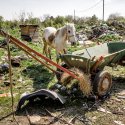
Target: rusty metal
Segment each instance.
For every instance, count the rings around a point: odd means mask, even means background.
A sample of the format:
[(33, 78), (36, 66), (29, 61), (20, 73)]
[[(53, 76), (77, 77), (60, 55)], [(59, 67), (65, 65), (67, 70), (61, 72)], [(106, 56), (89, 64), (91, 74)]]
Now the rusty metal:
[(96, 62), (92, 68), (92, 71), (96, 71), (97, 68), (104, 58), (102, 55)]
[(45, 63), (35, 56), (41, 57), (40, 58), (48, 62), (52, 65), (56, 67), (65, 72), (66, 72), (74, 78), (79, 80), (79, 79), (76, 75), (65, 68), (52, 61), (48, 58), (41, 54), (37, 52), (23, 43), (17, 39), (10, 35), (6, 33), (2, 30), (0, 30), (0, 35), (2, 35), (4, 37), (9, 36), (11, 42), (16, 45), (24, 51), (26, 52), (31, 56), (42, 64), (44, 65), (52, 71), (55, 72), (57, 71), (54, 70)]

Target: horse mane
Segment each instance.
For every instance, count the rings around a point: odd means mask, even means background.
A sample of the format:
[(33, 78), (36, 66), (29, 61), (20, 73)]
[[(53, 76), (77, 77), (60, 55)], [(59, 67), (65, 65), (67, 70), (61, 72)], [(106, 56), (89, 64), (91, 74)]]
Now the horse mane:
[(55, 34), (56, 37), (59, 33), (60, 31), (60, 28), (58, 29), (57, 30)]
[(63, 26), (60, 30), (61, 30), (62, 36), (66, 36), (65, 35), (67, 32), (67, 26)]

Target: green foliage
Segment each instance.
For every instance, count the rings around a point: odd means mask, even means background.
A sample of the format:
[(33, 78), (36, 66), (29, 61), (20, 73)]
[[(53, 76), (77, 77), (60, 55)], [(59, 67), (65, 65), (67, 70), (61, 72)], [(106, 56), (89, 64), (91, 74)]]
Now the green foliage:
[(105, 42), (114, 41), (118, 41), (122, 39), (122, 37), (116, 34), (105, 34), (100, 37), (98, 39), (99, 42)]
[(0, 59), (1, 57), (2, 55), (3, 57), (4, 52), (2, 48), (0, 48)]
[(118, 13), (113, 13), (115, 14), (110, 14), (108, 18), (107, 22), (118, 21), (120, 21), (125, 22), (125, 18), (124, 17), (119, 15)]
[(0, 18), (0, 30), (2, 27), (2, 25), (4, 21), (4, 19), (1, 15)]
[(9, 31), (8, 32), (16, 38), (21, 39), (21, 35), (20, 30), (17, 26), (17, 28), (9, 29)]
[(97, 17), (95, 16), (97, 15), (94, 15), (90, 18), (89, 18), (87, 22), (89, 26), (90, 25), (91, 26), (99, 24), (99, 21)]
[(58, 28), (62, 26), (66, 23), (66, 18), (62, 17), (64, 16), (59, 16), (55, 17), (55, 18), (51, 16), (52, 17), (47, 17), (42, 23), (43, 26), (45, 27), (52, 26)]

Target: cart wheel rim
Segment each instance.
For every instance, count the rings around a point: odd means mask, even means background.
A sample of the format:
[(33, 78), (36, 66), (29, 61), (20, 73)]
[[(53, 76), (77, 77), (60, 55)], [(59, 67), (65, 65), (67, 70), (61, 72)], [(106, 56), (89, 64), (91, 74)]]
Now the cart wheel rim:
[(110, 78), (106, 77), (104, 77), (101, 81), (100, 79), (100, 83), (98, 87), (98, 91), (99, 95), (104, 95), (110, 90), (111, 86), (112, 83)]

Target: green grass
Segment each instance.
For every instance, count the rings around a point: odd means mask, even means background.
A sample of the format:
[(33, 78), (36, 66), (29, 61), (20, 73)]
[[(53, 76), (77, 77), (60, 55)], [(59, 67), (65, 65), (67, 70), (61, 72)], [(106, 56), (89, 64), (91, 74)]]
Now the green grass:
[[(48, 88), (57, 82), (57, 80), (54, 74), (48, 69), (44, 66), (39, 63), (35, 60), (30, 57), (26, 60), (21, 60), (20, 67), (12, 67), (12, 73), (13, 89), (13, 93), (17, 95), (14, 98), (15, 102), (14, 104), (16, 109), (16, 106), (22, 93), (26, 92), (30, 92), (38, 90), (44, 88)], [(0, 97), (0, 117), (7, 114), (11, 111), (11, 98), (9, 97)], [(0, 82), (0, 94), (8, 93), (10, 92), (10, 88), (4, 84), (4, 81), (9, 81), (9, 74), (7, 73), (5, 73), (3, 77), (4, 77), (3, 81)], [(26, 53), (19, 49), (19, 48), (12, 44), (10, 44), (11, 56), (12, 57), (16, 56), (25, 55), (26, 57)], [(32, 48), (38, 52), (42, 53), (42, 44), (38, 43), (26, 43), (28, 46)], [(0, 62), (3, 63), (8, 63), (1, 59), (2, 56), (6, 56), (7, 59), (7, 51), (6, 46), (3, 50), (3, 48), (0, 48)], [(53, 60), (57, 60), (55, 58), (55, 50), (52, 50), (52, 56)], [(53, 68), (57, 69), (54, 67), (53, 67)]]
[[(21, 94), (25, 92), (31, 92), (44, 88), (48, 88), (55, 84), (57, 81), (57, 80), (54, 74), (48, 69), (46, 67), (35, 60), (31, 58), (27, 58), (26, 60), (21, 60), (20, 67), (12, 67), (12, 77), (13, 85), (14, 101), (14, 107), (16, 110), (16, 107), (20, 98)], [(0, 97), (0, 118), (10, 113), (11, 111), (11, 97)], [(84, 116), (85, 112), (86, 111), (80, 110), (79, 106), (81, 106), (87, 100), (83, 101), (79, 100), (75, 99), (77, 100), (70, 100), (68, 104), (66, 105), (67, 107), (71, 106), (71, 107), (75, 105), (78, 108), (74, 108), (73, 112), (75, 116), (76, 113), (81, 111), (81, 115), (82, 113)], [(8, 81), (9, 79), (9, 75), (10, 74), (6, 73), (4, 75), (4, 80), (0, 82), (0, 94), (7, 93), (11, 92), (9, 86), (4, 85), (4, 81)], [(99, 113), (96, 111), (87, 112), (86, 114), (88, 117), (92, 117), (96, 116), (97, 118), (97, 123), (95, 120), (95, 124), (100, 123), (100, 124), (103, 123), (103, 117), (102, 113)], [(124, 81), (124, 76), (125, 68), (120, 66), (119, 68), (118, 66), (119, 71), (116, 71), (112, 72), (112, 68), (108, 69), (111, 74), (113, 74), (113, 80), (115, 76), (115, 78), (119, 79), (119, 76), (121, 79), (121, 74), (123, 74), (122, 77)], [(14, 45), (10, 45), (11, 51), (11, 56), (16, 56), (25, 55), (26, 57), (26, 53), (19, 49)], [(25, 42), (28, 46), (32, 48), (38, 52), (42, 53), (42, 44), (40, 43), (36, 43), (32, 42), (28, 43)], [(1, 56), (7, 56), (7, 50), (2, 48), (0, 48), (0, 62), (3, 63), (8, 63), (1, 59)], [(84, 48), (84, 46), (80, 46), (74, 47), (69, 46), (68, 48), (68, 52), (71, 53), (74, 51), (79, 50)], [(114, 89), (121, 89), (125, 87), (123, 83), (125, 82), (119, 83), (119, 80), (118, 83), (115, 87)], [(52, 50), (52, 60), (56, 61), (55, 51), (56, 50)], [(118, 107), (114, 102), (114, 106), (112, 107), (111, 108), (112, 104), (107, 107), (110, 109), (115, 108), (115, 105), (118, 109)], [(109, 121), (109, 123), (112, 116), (106, 121)], [(114, 91), (113, 95), (115, 96), (116, 94)], [(57, 69), (53, 66), (52, 67), (53, 69)], [(106, 102), (104, 106), (107, 106), (106, 104)], [(82, 108), (84, 108), (83, 105)], [(106, 115), (105, 118), (107, 118)], [(100, 118), (101, 120), (101, 121), (99, 120)]]
[(1, 47), (0, 50), (0, 57), (4, 55), (4, 51)]
[[(35, 60), (31, 58), (26, 59), (28, 60), (21, 60), (21, 64), (20, 67), (12, 67), (12, 79), (13, 83), (14, 103), (14, 107), (16, 110), (16, 107), (22, 93), (27, 92), (31, 92), (44, 88), (48, 88), (55, 84), (57, 80), (54, 74), (48, 69), (43, 65), (42, 65)], [(72, 113), (71, 111), (71, 116), (75, 115), (78, 113), (82, 116), (86, 115), (89, 119), (94, 117), (98, 118), (93, 122), (93, 125), (102, 124), (109, 123), (107, 124), (113, 123), (113, 120), (119, 120), (118, 116), (119, 117), (125, 117), (119, 115), (109, 114), (101, 112), (96, 111), (98, 110), (92, 111), (84, 111), (84, 107), (83, 104), (86, 103), (86, 100), (81, 101), (80, 99), (75, 99), (77, 100), (69, 100), (69, 103), (65, 106), (69, 107), (70, 106), (69, 110), (73, 109)], [(121, 107), (125, 107), (125, 101), (122, 102), (121, 100), (117, 102), (118, 101), (113, 101), (113, 97), (117, 97), (118, 92), (119, 92), (124, 89), (125, 89), (125, 67), (117, 66), (118, 70), (112, 71), (112, 69), (108, 67), (109, 72), (113, 75), (113, 79), (116, 83), (113, 89), (114, 91), (111, 96), (112, 96), (112, 99), (110, 99), (103, 104), (101, 106), (108, 109), (110, 111), (118, 109), (118, 110), (123, 108)], [(11, 106), (11, 97), (0, 97), (0, 118), (8, 114), (12, 111)], [(8, 81), (9, 79), (9, 75), (10, 74), (6, 73), (3, 76), (4, 80), (0, 81), (0, 94), (9, 93), (10, 93), (10, 88), (4, 84), (4, 81)], [(11, 44), (10, 46), (11, 54), (12, 58), (14, 56), (26, 55), (27, 54), (17, 47), (15, 45)], [(23, 42), (38, 52), (42, 53), (42, 43), (36, 42)], [(21, 40), (20, 35), (19, 28), (15, 28), (13, 29), (9, 29), (9, 33), (15, 37)], [(7, 61), (2, 60), (1, 56), (6, 56), (7, 58), (7, 46), (4, 50), (4, 48), (0, 48), (0, 63), (7, 63)], [(68, 53), (72, 53), (74, 51), (79, 50), (85, 48), (82, 44), (82, 46), (72, 47), (69, 44), (68, 49)], [(111, 36), (105, 36), (99, 39), (96, 41), (100, 40), (102, 42), (107, 40), (108, 41), (114, 39), (120, 39), (119, 37), (109, 35)], [(55, 50), (52, 50), (52, 60), (56, 61), (56, 57)], [(4, 38), (0, 36), (0, 44), (1, 44)], [(56, 69), (53, 65), (52, 68)], [(75, 108), (74, 109), (73, 107), (75, 104)], [(72, 118), (70, 117), (69, 121)], [(96, 44), (96, 43), (97, 42), (93, 43)], [(68, 111), (64, 111), (67, 112), (69, 112)]]

